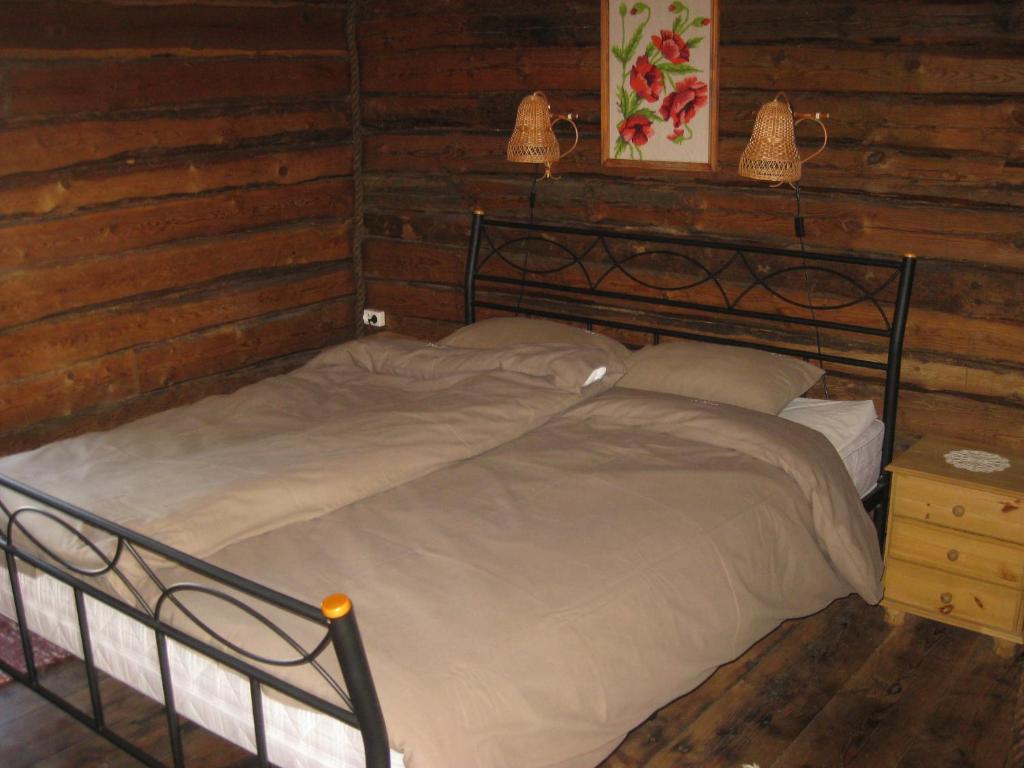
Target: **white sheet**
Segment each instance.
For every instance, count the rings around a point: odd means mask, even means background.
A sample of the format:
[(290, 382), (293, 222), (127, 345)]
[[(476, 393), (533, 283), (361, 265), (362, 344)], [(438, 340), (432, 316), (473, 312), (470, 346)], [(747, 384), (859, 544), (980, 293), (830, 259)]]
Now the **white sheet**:
[(837, 401), (808, 398), (795, 398), (778, 416), (821, 432), (836, 449), (862, 498), (875, 487), (880, 470), (882, 446), (884, 435), (884, 424), (877, 419), (874, 403), (870, 400), (860, 401)]

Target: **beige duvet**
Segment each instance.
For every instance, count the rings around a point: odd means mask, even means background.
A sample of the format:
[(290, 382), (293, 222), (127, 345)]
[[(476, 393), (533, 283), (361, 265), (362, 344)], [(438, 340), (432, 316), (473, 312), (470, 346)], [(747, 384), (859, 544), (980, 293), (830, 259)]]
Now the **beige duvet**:
[[(386, 334), (330, 348), (296, 371), (260, 382), (233, 393), (151, 416), (107, 432), (87, 434), (0, 460), (1, 473), (200, 558), (236, 540), (321, 514), (491, 448), (530, 430), (603, 385), (583, 386), (601, 369), (607, 369), (603, 382), (614, 380), (622, 372), (603, 350), (562, 345), (519, 346), (498, 350), (457, 350)], [(72, 536), (35, 517), (20, 518), (66, 555), (82, 551)], [(13, 510), (25, 502), (0, 487), (0, 500)]]
[[(582, 768), (595, 765), (653, 710), (698, 685), (719, 665), (734, 658), (787, 617), (804, 616), (853, 591), (872, 603), (879, 599), (881, 566), (875, 534), (838, 456), (822, 436), (792, 422), (728, 406), (620, 389), (599, 395), (511, 443), (328, 514), (231, 545), (209, 560), (312, 603), (340, 589), (354, 600), (393, 746), (411, 768)], [(220, 629), (263, 648), (251, 626), (240, 622)], [(303, 676), (302, 684), (329, 696), (321, 681)]]

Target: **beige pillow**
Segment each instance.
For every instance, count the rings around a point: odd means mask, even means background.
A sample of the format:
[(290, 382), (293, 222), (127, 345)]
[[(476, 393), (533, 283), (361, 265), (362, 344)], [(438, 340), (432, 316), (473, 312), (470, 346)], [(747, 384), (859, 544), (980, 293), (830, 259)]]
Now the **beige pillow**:
[(672, 394), (730, 404), (766, 413), (777, 414), (792, 400), (804, 393), (822, 377), (824, 371), (797, 358), (747, 348), (691, 341), (675, 341), (646, 347), (631, 356), (624, 376), (618, 381), (617, 386)]
[(491, 349), (521, 344), (561, 343), (597, 347), (609, 353), (612, 359), (624, 364), (631, 353), (626, 347), (614, 339), (566, 324), (538, 318), (514, 317), (499, 317), (484, 320), (462, 327), (440, 341), (443, 345), (462, 348)]

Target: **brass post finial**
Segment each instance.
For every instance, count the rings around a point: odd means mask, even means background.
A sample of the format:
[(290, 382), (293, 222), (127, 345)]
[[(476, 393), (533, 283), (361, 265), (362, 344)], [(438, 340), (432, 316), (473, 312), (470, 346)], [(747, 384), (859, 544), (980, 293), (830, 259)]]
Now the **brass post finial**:
[(327, 619), (334, 620), (342, 618), (352, 610), (352, 604), (348, 596), (342, 593), (335, 593), (324, 598), (321, 604), (321, 609), (323, 614)]

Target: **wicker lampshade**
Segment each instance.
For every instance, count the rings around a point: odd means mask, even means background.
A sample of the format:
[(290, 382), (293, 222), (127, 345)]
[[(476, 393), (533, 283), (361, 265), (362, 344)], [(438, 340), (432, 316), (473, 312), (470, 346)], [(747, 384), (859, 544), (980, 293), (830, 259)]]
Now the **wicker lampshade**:
[(552, 118), (549, 105), (544, 94), (540, 92), (535, 92), (522, 99), (517, 111), (516, 123), (507, 148), (507, 159), (514, 162), (547, 163), (557, 161), (560, 156), (560, 148), (552, 128)]
[(801, 178), (801, 161), (796, 147), (793, 112), (784, 94), (780, 93), (772, 101), (765, 104), (758, 111), (751, 138), (739, 161), (739, 175), (747, 178), (775, 182), (795, 182)]
[[(507, 159), (514, 162), (541, 163), (545, 165), (545, 178), (551, 178), (551, 164), (575, 149), (579, 136), (577, 127), (571, 114), (553, 118), (545, 95), (539, 91), (526, 96), (519, 104), (515, 126), (507, 147)], [(570, 149), (562, 153), (553, 130), (554, 124), (561, 121), (569, 122), (576, 133), (576, 139)]]

